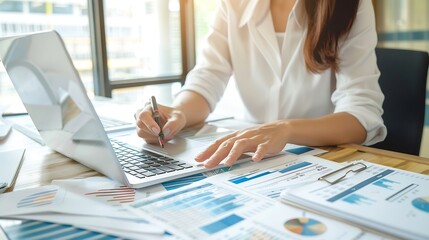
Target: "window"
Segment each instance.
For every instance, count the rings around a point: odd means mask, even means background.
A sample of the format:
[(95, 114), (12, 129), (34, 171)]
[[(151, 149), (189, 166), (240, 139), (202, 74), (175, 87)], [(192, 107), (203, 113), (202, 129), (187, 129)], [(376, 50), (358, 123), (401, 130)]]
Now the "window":
[[(54, 0), (49, 2), (33, 1), (0, 1), (0, 37), (53, 29), (58, 31), (63, 38), (67, 48), (88, 92), (92, 94), (94, 87), (94, 83), (91, 52), (91, 46), (89, 26), (89, 19), (87, 13), (88, 6), (86, 0)], [(7, 105), (9, 101), (16, 102), (20, 102), (9, 79), (6, 79), (4, 76), (0, 78), (0, 102)], [(73, 14), (63, 15), (70, 12), (75, 12), (78, 14)]]
[(116, 81), (157, 77), (174, 76), (182, 74), (180, 19), (180, 9), (178, 0), (124, 0), (120, 1), (112, 0), (105, 0), (105, 24), (107, 48), (109, 76), (109, 81)]
[(195, 34), (196, 50), (197, 56), (198, 58), (198, 53), (201, 51), (202, 45), (204, 38), (208, 33), (209, 30), (210, 22), (214, 16), (218, 1), (214, 0), (194, 0), (195, 16)]
[[(168, 0), (124, 0), (120, 1), (110, 0), (53, 0), (49, 1), (43, 0), (0, 1), (0, 37), (5, 36), (54, 29), (61, 35), (89, 94), (96, 94), (110, 97), (115, 90), (115, 96), (131, 87), (135, 87), (136, 92), (148, 85), (158, 84), (163, 93), (177, 91), (184, 80), (184, 76), (194, 64), (195, 55), (194, 36), (198, 42), (206, 34), (208, 21), (216, 4), (215, 0), (202, 1)], [(0, 96), (4, 96), (10, 87), (1, 78), (0, 83)], [(196, 7), (196, 13), (199, 23), (194, 34), (194, 3)]]
[(22, 12), (23, 10), (23, 2), (21, 1), (0, 1), (0, 12)]
[(42, 14), (46, 13), (47, 7), (46, 3), (42, 2), (34, 1), (36, 2), (29, 2), (29, 12), (32, 13), (38, 13)]
[(71, 4), (60, 4), (54, 3), (53, 5), (52, 12), (55, 14), (72, 14), (73, 12), (73, 5)]

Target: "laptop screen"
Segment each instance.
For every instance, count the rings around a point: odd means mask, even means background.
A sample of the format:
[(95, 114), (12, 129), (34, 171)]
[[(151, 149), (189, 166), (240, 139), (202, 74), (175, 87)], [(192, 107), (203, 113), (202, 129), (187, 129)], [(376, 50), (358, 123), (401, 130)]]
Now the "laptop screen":
[(7, 72), (15, 88), (31, 118), (47, 146), (75, 160), (112, 178), (123, 181), (125, 177), (118, 162), (102, 125), (88, 97), (84, 87), (59, 34), (55, 30), (24, 35), (0, 38), (0, 57)]

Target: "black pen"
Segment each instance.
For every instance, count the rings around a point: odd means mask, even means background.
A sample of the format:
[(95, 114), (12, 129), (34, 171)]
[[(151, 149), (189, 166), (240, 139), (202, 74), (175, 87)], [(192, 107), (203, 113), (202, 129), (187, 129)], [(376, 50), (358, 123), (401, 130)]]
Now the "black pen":
[(164, 148), (164, 135), (162, 129), (162, 127), (160, 123), (160, 115), (158, 109), (157, 103), (155, 97), (153, 96), (152, 95), (150, 99), (152, 110), (153, 116), (155, 121), (158, 125), (160, 127), (160, 131), (158, 137), (159, 142), (162, 148)]

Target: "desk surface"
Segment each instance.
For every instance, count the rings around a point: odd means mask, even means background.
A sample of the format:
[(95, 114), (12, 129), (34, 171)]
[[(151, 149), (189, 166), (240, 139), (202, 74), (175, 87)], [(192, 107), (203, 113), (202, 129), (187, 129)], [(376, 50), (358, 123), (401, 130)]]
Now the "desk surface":
[[(36, 187), (49, 184), (55, 179), (82, 178), (99, 175), (99, 173), (46, 147), (42, 146), (15, 130), (12, 130), (9, 136), (4, 140), (0, 142), (0, 151), (13, 148), (26, 148), (25, 159), (15, 185), (14, 190)], [(325, 159), (337, 162), (342, 162), (361, 159), (372, 162), (396, 168), (429, 175), (429, 159), (405, 154), (382, 150), (356, 145), (343, 145), (336, 147), (324, 147), (328, 152), (319, 156)]]

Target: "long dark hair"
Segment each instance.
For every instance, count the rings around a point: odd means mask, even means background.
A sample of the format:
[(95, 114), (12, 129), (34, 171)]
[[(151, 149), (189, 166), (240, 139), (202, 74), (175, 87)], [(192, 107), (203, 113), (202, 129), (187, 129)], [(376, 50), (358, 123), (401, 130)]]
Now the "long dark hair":
[(338, 45), (339, 39), (347, 35), (349, 32), (355, 20), (359, 4), (359, 0), (304, 0), (305, 8), (308, 21), (308, 31), (304, 47), (304, 55), (307, 69), (311, 72), (317, 73), (332, 67), (333, 71), (338, 71), (338, 64), (339, 60), (338, 55)]

